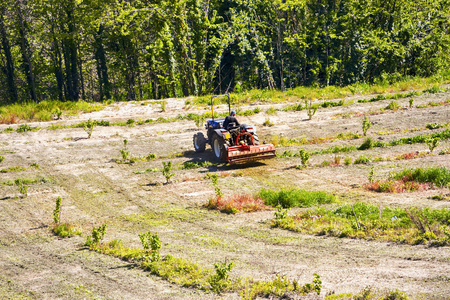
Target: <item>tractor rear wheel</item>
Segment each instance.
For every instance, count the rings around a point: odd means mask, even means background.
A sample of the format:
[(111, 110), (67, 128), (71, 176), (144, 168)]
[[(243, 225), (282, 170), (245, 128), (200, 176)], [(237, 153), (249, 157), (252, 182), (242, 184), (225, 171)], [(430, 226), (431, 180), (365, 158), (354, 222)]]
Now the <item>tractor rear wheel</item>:
[(258, 136), (255, 134), (253, 134), (253, 139), (254, 145), (259, 145), (260, 144)]
[(204, 133), (199, 132), (193, 135), (193, 142), (195, 150), (198, 153), (203, 152), (205, 151), (206, 143), (206, 139), (203, 134)]
[(227, 160), (228, 150), (226, 145), (224, 139), (215, 134), (213, 137), (212, 144), (211, 144), (213, 152), (215, 159), (219, 162), (226, 162)]

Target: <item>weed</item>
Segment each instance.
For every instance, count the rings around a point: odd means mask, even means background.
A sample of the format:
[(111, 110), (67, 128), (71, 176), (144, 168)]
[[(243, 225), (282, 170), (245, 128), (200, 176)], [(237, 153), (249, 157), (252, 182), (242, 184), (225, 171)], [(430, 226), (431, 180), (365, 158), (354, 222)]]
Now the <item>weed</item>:
[(218, 175), (216, 174), (208, 174), (207, 177), (209, 177), (211, 180), (214, 187), (217, 198), (222, 198), (224, 194), (218, 186)]
[(297, 207), (309, 207), (315, 205), (330, 203), (335, 202), (335, 196), (322, 191), (308, 191), (300, 189), (295, 189), (285, 190), (283, 189), (278, 191), (262, 189), (259, 193), (259, 195), (264, 201), (265, 205), (270, 205), (275, 207), (280, 205), (284, 208)]
[(440, 142), (438, 138), (430, 138), (426, 140), (426, 143), (429, 148), (430, 152), (431, 154), (435, 148), (440, 144)]
[(363, 155), (359, 156), (359, 157), (355, 159), (354, 164), (366, 164), (370, 162), (370, 158), (365, 156), (366, 155)]
[(19, 192), (25, 197), (27, 197), (27, 186), (22, 179), (19, 178), (14, 181), (15, 185), (19, 188)]
[(19, 126), (16, 130), (16, 132), (26, 132), (36, 130), (38, 129), (36, 127), (32, 127), (27, 124), (23, 124)]
[(344, 160), (344, 164), (346, 165), (350, 165), (352, 162), (352, 158), (348, 156), (346, 156)]
[(25, 171), (26, 169), (25, 167), (17, 166), (14, 166), (10, 167), (3, 169), (0, 170), (0, 173), (15, 172)]
[(412, 108), (413, 107), (414, 99), (415, 98), (409, 98), (409, 107)]
[(98, 227), (94, 227), (92, 231), (92, 235), (91, 236), (87, 236), (86, 239), (85, 245), (91, 247), (91, 248), (94, 247), (98, 246), (102, 241), (106, 233), (107, 225), (107, 223), (103, 224)]
[(40, 169), (40, 165), (36, 163), (33, 163), (29, 166), (36, 169)]
[(337, 166), (340, 165), (341, 161), (341, 157), (337, 155), (334, 155), (334, 159), (332, 160), (334, 160), (333, 164)]
[(315, 114), (318, 108), (318, 106), (316, 105), (312, 105), (312, 101), (310, 99), (309, 104), (307, 100), (305, 100), (305, 106), (307, 110), (307, 114), (309, 118), (310, 121)]
[(55, 224), (55, 225), (52, 229), (53, 233), (58, 236), (63, 238), (70, 237), (76, 235), (81, 235), (82, 233), (80, 229), (71, 224), (67, 223), (62, 223), (64, 224)]
[(326, 160), (322, 162), (321, 166), (323, 167), (327, 167), (331, 165), (331, 162)]
[(229, 273), (232, 269), (234, 264), (235, 263), (231, 262), (228, 265), (225, 259), (225, 262), (221, 263), (218, 263), (214, 264), (215, 271), (216, 273), (210, 276), (209, 280), (208, 280), (210, 284), (213, 291), (219, 294), (229, 288), (231, 282), (229, 279)]
[(205, 167), (212, 165), (212, 163), (208, 161), (200, 162), (195, 162), (187, 161), (183, 163), (183, 169), (187, 169), (187, 170), (196, 168)]
[(274, 124), (269, 118), (265, 118), (267, 119), (263, 122), (263, 126), (271, 127), (275, 125)]
[(166, 183), (170, 183), (170, 179), (176, 174), (171, 173), (172, 167), (172, 161), (168, 161), (168, 162), (163, 161), (162, 163), (163, 165), (162, 173), (166, 180)]
[(368, 179), (370, 183), (374, 182), (374, 167), (372, 166), (368, 176)]
[(216, 209), (224, 213), (233, 214), (240, 212), (251, 212), (270, 209), (270, 207), (265, 205), (263, 201), (260, 197), (255, 197), (250, 195), (240, 194), (230, 197), (220, 197), (210, 198), (207, 204), (206, 203), (206, 207), (210, 209)]
[(60, 108), (56, 107), (52, 112), (53, 118), (54, 119), (58, 120), (61, 119), (62, 113), (63, 113)]
[(376, 180), (378, 181), (373, 181), (368, 184), (365, 184), (364, 187), (369, 190), (378, 192), (395, 193), (411, 192), (427, 190), (429, 188), (429, 184), (425, 183), (426, 184), (421, 184), (417, 182), (413, 181), (401, 180)]
[(88, 134), (88, 138), (90, 138), (93, 132), (94, 126), (95, 128), (95, 123), (90, 119), (84, 123), (83, 126), (84, 131)]
[(57, 197), (56, 202), (56, 206), (54, 211), (53, 212), (53, 219), (55, 224), (59, 224), (60, 223), (61, 209), (61, 205), (62, 199), (61, 197)]
[(362, 121), (362, 123), (363, 135), (366, 136), (368, 129), (372, 126), (372, 122), (368, 119), (366, 115), (364, 115), (364, 117)]
[(399, 103), (398, 105), (397, 101), (393, 100), (385, 107), (385, 109), (390, 110), (394, 110), (394, 111), (399, 109)]
[(276, 114), (277, 111), (278, 110), (273, 107), (271, 107), (266, 110), (266, 114), (272, 115)]
[(0, 155), (0, 163), (2, 163), (5, 158), (5, 157)]
[(135, 120), (133, 119), (129, 119), (126, 121), (126, 125), (130, 127), (133, 127), (135, 124)]
[(160, 104), (161, 112), (165, 112), (166, 110), (166, 106), (167, 102), (165, 100), (161, 100), (163, 101), (160, 101)]

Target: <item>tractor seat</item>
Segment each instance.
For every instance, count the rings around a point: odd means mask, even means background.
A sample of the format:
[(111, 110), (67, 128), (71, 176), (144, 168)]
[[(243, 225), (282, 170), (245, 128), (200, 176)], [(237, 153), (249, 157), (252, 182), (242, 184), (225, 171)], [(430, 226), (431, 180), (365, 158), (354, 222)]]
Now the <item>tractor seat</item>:
[(235, 122), (230, 122), (227, 126), (226, 130), (230, 131), (234, 129), (239, 128), (239, 126), (237, 126)]

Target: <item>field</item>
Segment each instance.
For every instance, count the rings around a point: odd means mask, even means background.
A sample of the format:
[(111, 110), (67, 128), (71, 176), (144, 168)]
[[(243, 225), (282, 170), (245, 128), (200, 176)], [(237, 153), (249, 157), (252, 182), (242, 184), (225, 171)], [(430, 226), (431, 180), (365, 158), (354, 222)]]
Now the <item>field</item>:
[[(215, 164), (209, 145), (203, 154), (193, 152), (192, 135), (205, 129), (183, 117), (189, 113), (201, 115), (208, 110), (207, 106), (195, 103), (194, 99), (168, 99), (163, 103), (156, 101), (113, 103), (98, 111), (71, 116), (62, 115), (60, 120), (0, 125), (0, 191), (0, 299), (241, 299), (245, 292), (227, 287), (219, 294), (209, 289), (165, 279), (141, 268), (142, 260), (121, 258), (106, 254), (100, 244), (90, 248), (85, 243), (93, 228), (108, 223), (103, 245), (118, 239), (125, 247), (142, 248), (139, 233), (157, 233), (161, 241), (160, 254), (162, 258), (169, 254), (214, 272), (214, 264), (234, 262), (228, 279), (245, 278), (260, 282), (284, 277), (300, 284), (311, 283), (317, 273), (322, 282), (319, 296), (313, 291), (306, 296), (289, 293), (286, 297), (324, 298), (332, 294), (360, 295), (369, 290), (385, 295), (391, 291), (401, 291), (413, 299), (447, 299), (450, 292), (450, 259), (449, 236), (408, 240), (381, 238), (369, 235), (356, 220), (356, 234), (315, 233), (275, 224), (274, 215), (281, 212), (272, 206), (251, 212), (224, 213), (204, 206), (217, 197), (210, 174), (218, 175), (217, 186), (225, 197), (256, 196), (262, 189), (322, 191), (335, 196), (335, 201), (320, 206), (331, 211), (343, 205), (365, 203), (381, 208), (450, 209), (449, 185), (430, 184), (412, 191), (379, 192), (368, 189), (369, 183), (386, 181), (390, 174), (409, 168), (450, 167), (450, 139), (442, 138), (434, 151), (426, 142), (407, 142), (404, 138), (437, 134), (448, 130), (450, 107), (450, 92), (444, 87), (442, 92), (430, 92), (411, 97), (358, 101), (375, 99), (375, 95), (326, 100), (340, 105), (322, 105), (324, 100), (314, 100), (313, 104), (321, 105), (310, 121), (306, 109), (294, 110), (293, 102), (265, 101), (238, 105), (240, 123), (256, 125), (260, 140), (276, 144), (278, 157), (269, 160), (238, 165)], [(58, 197), (62, 198), (60, 221), (74, 226), (82, 234), (64, 238), (53, 234), (55, 202)], [(90, 138), (82, 126), (72, 126), (90, 120), (97, 121)], [(171, 177), (168, 183), (162, 172), (163, 162), (172, 162)], [(308, 208), (293, 207), (284, 219), (305, 213)], [(301, 148), (311, 154), (305, 167), (297, 154)], [(365, 114), (373, 124), (363, 136), (362, 121)], [(365, 150), (356, 150), (369, 136), (373, 144)], [(216, 110), (222, 114), (228, 108), (222, 104)], [(419, 237), (428, 236), (437, 230), (429, 229)]]

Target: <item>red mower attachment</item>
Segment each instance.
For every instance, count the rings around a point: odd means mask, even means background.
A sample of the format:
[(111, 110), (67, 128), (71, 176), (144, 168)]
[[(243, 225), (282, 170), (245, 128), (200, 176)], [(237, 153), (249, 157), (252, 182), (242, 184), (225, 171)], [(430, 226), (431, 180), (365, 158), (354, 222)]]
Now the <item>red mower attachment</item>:
[[(228, 147), (227, 162), (230, 163), (234, 163), (246, 161), (251, 161), (263, 159), (267, 159), (272, 158), (276, 156), (275, 152), (275, 148), (273, 144), (254, 145), (253, 137), (250, 133), (244, 132), (237, 136), (236, 141), (236, 146)], [(248, 145), (248, 144), (242, 141), (241, 137), (245, 135), (250, 136), (252, 145)], [(241, 140), (241, 142), (238, 141)]]

